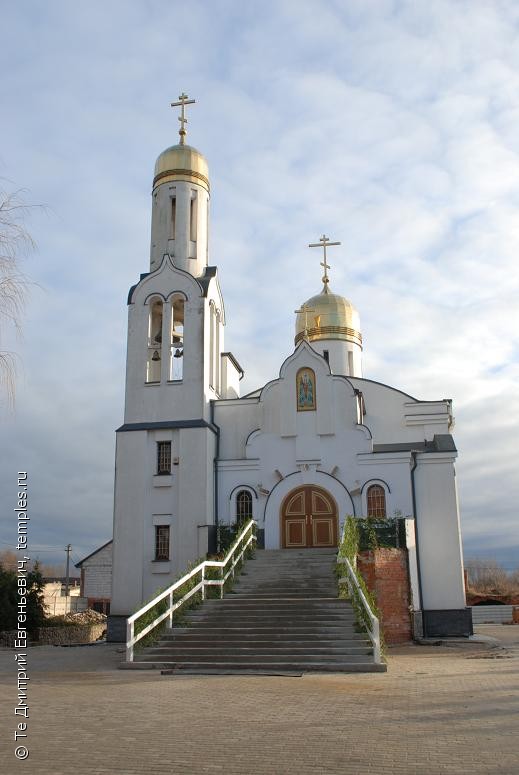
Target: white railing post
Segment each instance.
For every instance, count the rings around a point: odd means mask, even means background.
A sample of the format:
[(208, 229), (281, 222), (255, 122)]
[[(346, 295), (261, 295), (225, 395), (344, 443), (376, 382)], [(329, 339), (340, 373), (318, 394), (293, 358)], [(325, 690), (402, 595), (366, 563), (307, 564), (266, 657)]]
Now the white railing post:
[(378, 618), (375, 617), (373, 624), (373, 636), (374, 654), (374, 658), (375, 662), (380, 663), (381, 661), (380, 635), (380, 627)]
[(204, 564), (201, 571), (202, 575), (202, 585), (201, 592), (203, 602), (206, 598), (205, 583), (205, 564)]
[(173, 627), (173, 591), (171, 591), (169, 595), (169, 610), (168, 621), (168, 625), (170, 629)]
[(133, 642), (134, 634), (134, 621), (127, 621), (126, 628), (126, 662), (133, 662), (134, 650)]

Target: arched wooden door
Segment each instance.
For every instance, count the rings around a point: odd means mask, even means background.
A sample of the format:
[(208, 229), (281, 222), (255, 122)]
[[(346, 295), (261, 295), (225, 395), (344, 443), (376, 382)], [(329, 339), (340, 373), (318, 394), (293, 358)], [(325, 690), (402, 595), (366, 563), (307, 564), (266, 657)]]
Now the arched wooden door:
[(281, 509), (281, 545), (285, 548), (303, 548), (332, 547), (337, 546), (338, 521), (337, 508), (334, 500), (324, 489), (310, 485), (305, 485), (289, 493), (283, 501)]

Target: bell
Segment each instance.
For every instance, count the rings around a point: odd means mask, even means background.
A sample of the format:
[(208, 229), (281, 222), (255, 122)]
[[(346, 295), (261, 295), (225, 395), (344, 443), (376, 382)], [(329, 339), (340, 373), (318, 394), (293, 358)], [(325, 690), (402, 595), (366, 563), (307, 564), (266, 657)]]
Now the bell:
[(179, 358), (183, 357), (183, 350), (177, 349), (176, 350), (173, 357), (175, 358)]
[(157, 362), (155, 361), (160, 361), (160, 355), (158, 351), (156, 350), (155, 350), (152, 356), (152, 361)]

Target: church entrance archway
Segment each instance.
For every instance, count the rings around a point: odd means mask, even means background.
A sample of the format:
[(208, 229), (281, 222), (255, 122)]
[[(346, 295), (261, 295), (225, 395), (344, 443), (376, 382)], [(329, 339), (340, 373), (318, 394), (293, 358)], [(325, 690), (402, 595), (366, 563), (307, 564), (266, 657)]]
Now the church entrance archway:
[(337, 546), (338, 526), (338, 516), (336, 502), (326, 490), (313, 485), (304, 485), (290, 492), (283, 501), (280, 515), (281, 537), (281, 544), (283, 548), (321, 548)]

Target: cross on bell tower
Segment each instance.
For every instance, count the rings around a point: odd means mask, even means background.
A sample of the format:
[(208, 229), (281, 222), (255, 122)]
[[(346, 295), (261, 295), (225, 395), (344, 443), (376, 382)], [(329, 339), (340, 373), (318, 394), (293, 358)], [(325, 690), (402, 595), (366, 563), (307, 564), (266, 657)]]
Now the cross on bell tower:
[(188, 99), (188, 94), (182, 93), (179, 97), (179, 101), (177, 102), (171, 103), (171, 107), (181, 106), (181, 114), (178, 118), (181, 124), (181, 128), (179, 130), (180, 140), (180, 144), (183, 145), (185, 144), (185, 137), (187, 133), (185, 128), (185, 124), (187, 124), (188, 120), (185, 115), (185, 106), (189, 104), (194, 104), (196, 101), (193, 99)]
[(323, 262), (320, 263), (324, 270), (324, 274), (322, 278), (322, 281), (324, 285), (324, 291), (328, 294), (328, 289), (329, 279), (327, 270), (331, 267), (327, 263), (327, 255), (326, 253), (327, 247), (341, 245), (341, 242), (331, 242), (327, 236), (323, 234), (320, 239), (318, 243), (313, 243), (309, 244), (309, 247), (323, 247)]

